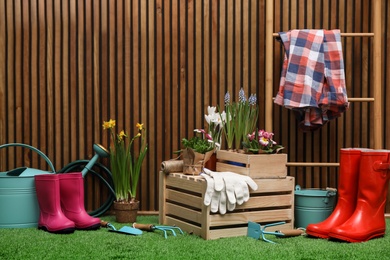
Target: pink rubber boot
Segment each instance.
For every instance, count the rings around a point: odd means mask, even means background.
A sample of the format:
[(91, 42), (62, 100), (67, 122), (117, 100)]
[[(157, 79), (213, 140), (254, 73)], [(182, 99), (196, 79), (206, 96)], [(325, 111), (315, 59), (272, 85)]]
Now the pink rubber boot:
[(43, 174), (34, 176), (35, 180), (35, 184), (37, 197), (40, 210), (40, 215), (38, 223), (38, 228), (52, 233), (60, 233), (64, 234), (69, 233), (73, 233), (75, 229), (75, 223), (67, 218), (63, 213), (61, 209), (60, 200), (60, 189), (59, 176), (56, 174)]
[(61, 204), (62, 210), (67, 218), (71, 220), (75, 223), (76, 229), (81, 230), (94, 230), (100, 228), (100, 219), (92, 217), (85, 211), (84, 204), (84, 181), (81, 173), (67, 173), (65, 174), (58, 174), (60, 179), (60, 186)]

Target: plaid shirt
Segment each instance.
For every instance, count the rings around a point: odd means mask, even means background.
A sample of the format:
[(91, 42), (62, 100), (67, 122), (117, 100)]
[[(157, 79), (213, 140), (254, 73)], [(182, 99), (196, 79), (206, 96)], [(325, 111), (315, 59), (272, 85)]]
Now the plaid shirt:
[(330, 120), (339, 117), (343, 112), (347, 110), (349, 105), (346, 92), (344, 68), (342, 49), (339, 30), (293, 30), (286, 32), (280, 32), (279, 35), (285, 50), (285, 54), (281, 74), (279, 90), (274, 102), (279, 105), (284, 106), (294, 111), (299, 121), (299, 127), (305, 131), (311, 131), (317, 129)]

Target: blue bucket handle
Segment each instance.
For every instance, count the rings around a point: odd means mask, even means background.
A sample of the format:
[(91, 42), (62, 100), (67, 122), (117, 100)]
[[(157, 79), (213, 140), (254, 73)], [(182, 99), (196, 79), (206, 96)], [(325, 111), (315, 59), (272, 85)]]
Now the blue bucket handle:
[(0, 149), (8, 147), (14, 147), (14, 146), (26, 148), (31, 150), (37, 153), (46, 161), (53, 172), (54, 173), (55, 173), (55, 169), (52, 163), (48, 157), (42, 152), (38, 149), (32, 146), (26, 144), (20, 143), (10, 143), (6, 144), (0, 145)]
[[(337, 192), (337, 189), (333, 188), (328, 188), (330, 187), (326, 188), (327, 194), (326, 192), (326, 196), (323, 200), (324, 203), (327, 204), (329, 203), (329, 198), (335, 196)], [(301, 186), (300, 185), (296, 185), (295, 187), (295, 191), (299, 191), (301, 190)]]
[(326, 194), (326, 198), (324, 199), (324, 203), (328, 204), (329, 200), (329, 198), (335, 196), (337, 192), (337, 189), (333, 188), (326, 188), (327, 193)]

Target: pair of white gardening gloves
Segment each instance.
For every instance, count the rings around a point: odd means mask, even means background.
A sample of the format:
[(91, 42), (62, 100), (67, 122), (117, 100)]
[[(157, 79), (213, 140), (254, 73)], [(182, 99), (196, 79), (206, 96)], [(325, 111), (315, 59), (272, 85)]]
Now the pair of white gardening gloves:
[(231, 172), (215, 172), (208, 169), (204, 168), (201, 174), (206, 180), (207, 186), (204, 198), (204, 204), (207, 206), (211, 205), (211, 212), (215, 213), (219, 210), (219, 214), (225, 214), (226, 210), (231, 211), (235, 210), (236, 204), (240, 205), (249, 200), (249, 190), (248, 185), (253, 190), (257, 190), (258, 186), (250, 177), (238, 174)]

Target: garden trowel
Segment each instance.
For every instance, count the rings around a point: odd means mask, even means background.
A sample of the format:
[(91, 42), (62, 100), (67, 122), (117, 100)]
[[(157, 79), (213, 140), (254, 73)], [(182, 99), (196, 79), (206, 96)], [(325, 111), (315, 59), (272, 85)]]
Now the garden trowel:
[(105, 221), (101, 221), (101, 226), (109, 228), (110, 233), (111, 232), (114, 232), (123, 234), (132, 235), (142, 235), (142, 230), (141, 230), (137, 228), (126, 226), (123, 227), (118, 230), (111, 224)]

